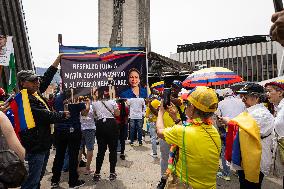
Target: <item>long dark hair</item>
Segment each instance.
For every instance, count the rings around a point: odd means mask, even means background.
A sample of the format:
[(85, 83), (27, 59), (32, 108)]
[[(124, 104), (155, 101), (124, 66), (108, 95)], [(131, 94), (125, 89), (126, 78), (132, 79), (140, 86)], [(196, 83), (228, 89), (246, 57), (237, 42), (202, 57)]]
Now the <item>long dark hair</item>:
[(144, 85), (142, 85), (142, 80), (140, 71), (139, 70), (135, 68), (131, 68), (128, 72), (128, 78), (127, 76), (128, 80), (128, 85), (131, 86), (129, 82), (129, 78), (131, 73), (134, 72), (138, 73), (140, 82), (139, 85), (139, 87)]

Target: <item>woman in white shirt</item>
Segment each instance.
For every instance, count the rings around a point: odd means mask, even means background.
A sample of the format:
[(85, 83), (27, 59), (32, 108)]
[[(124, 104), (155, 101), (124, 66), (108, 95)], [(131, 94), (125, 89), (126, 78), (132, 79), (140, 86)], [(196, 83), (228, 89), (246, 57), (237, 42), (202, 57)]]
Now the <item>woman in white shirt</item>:
[(116, 152), (118, 139), (118, 127), (115, 120), (115, 116), (119, 116), (119, 112), (116, 101), (110, 99), (108, 92), (104, 92), (104, 99), (99, 100), (93, 103), (93, 111), (97, 118), (96, 125), (96, 135), (98, 147), (98, 151), (96, 159), (96, 170), (93, 178), (96, 183), (101, 179), (100, 173), (102, 165), (104, 160), (104, 156), (108, 146), (109, 149), (110, 173), (109, 179), (112, 181), (116, 179), (115, 167), (117, 160), (117, 156)]
[(273, 175), (274, 175), (278, 177), (283, 177), (283, 185), (284, 183), (284, 160), (281, 161), (280, 154), (280, 149), (282, 144), (282, 150), (284, 150), (283, 148), (284, 144), (284, 83), (282, 82), (270, 82), (265, 85), (268, 98), (269, 101), (274, 104), (275, 110), (275, 115), (274, 126), (275, 126), (274, 130), (275, 134), (275, 138), (274, 143), (275, 143), (274, 148), (274, 153), (273, 155), (275, 159), (274, 158)]

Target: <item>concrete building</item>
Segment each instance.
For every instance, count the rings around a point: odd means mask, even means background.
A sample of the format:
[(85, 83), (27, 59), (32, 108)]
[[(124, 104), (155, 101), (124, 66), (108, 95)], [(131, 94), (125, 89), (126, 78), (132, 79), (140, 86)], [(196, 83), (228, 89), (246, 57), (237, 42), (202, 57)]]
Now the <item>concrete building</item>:
[(171, 55), (171, 58), (180, 62), (190, 65), (196, 70), (207, 67), (226, 67), (243, 77), (244, 81), (250, 81), (257, 82), (273, 78), (278, 76), (283, 75), (283, 62), (282, 57), (283, 53), (283, 49), (280, 44), (274, 41), (271, 41), (269, 36), (264, 35), (262, 36), (248, 36), (225, 39), (205, 42), (181, 45), (178, 44), (177, 53)]
[(146, 47), (149, 52), (150, 50), (150, 0), (98, 0), (99, 14), (99, 32), (98, 43), (100, 47), (110, 46), (111, 47), (115, 46), (132, 47)]

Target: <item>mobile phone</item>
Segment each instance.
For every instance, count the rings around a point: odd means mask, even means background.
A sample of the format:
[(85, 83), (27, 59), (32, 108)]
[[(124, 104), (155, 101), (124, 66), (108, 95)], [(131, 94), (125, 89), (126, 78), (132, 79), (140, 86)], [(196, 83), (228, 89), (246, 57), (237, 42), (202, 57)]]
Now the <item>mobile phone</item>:
[(279, 12), (283, 10), (283, 4), (282, 0), (273, 0), (275, 12)]
[(163, 104), (164, 108), (168, 108), (166, 107), (170, 105), (171, 93), (171, 88), (164, 88), (163, 100)]

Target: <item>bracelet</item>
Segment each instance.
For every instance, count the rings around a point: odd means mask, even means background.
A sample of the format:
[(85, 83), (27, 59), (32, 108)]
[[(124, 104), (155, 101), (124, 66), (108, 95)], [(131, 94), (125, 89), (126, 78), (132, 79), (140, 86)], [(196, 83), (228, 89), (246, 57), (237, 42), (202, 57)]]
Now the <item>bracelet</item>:
[(182, 119), (178, 119), (174, 121), (175, 123), (176, 124), (177, 124), (182, 121), (180, 120)]

